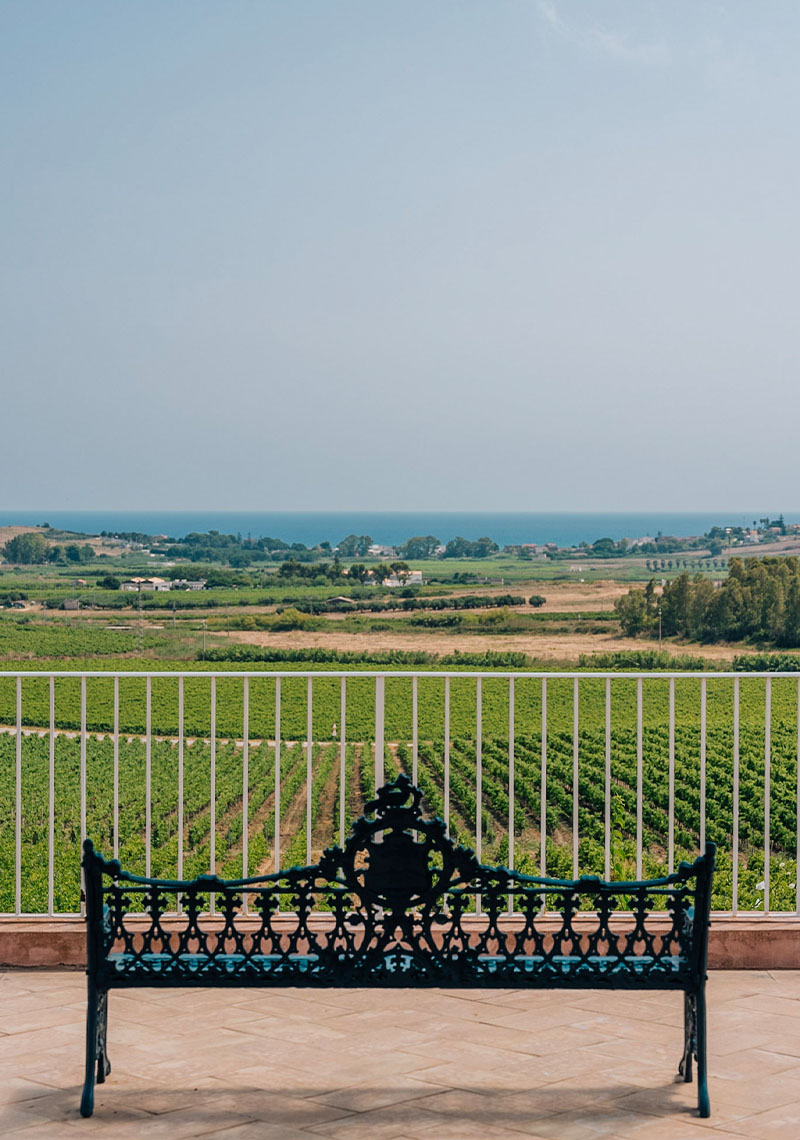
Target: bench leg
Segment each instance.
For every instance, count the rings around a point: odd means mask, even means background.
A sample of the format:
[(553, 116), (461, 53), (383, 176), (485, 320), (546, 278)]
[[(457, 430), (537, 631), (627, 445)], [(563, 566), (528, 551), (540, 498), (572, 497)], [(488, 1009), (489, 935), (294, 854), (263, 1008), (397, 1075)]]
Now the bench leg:
[(705, 990), (704, 984), (696, 996), (696, 1051), (698, 1083), (698, 1105), (700, 1118), (708, 1118), (710, 1114), (710, 1105), (707, 1081), (706, 1052), (706, 1013)]
[(97, 1058), (96, 1083), (104, 1083), (107, 1075), (112, 1071), (107, 1052), (107, 1026), (108, 1004), (108, 991), (104, 990), (98, 996)]
[(99, 991), (93, 979), (89, 978), (88, 983), (87, 1007), (85, 1075), (80, 1110), (82, 1116), (89, 1117), (93, 1112), (95, 1079), (101, 1083), (110, 1070), (106, 1050), (107, 1010), (107, 991)]
[(686, 1083), (692, 1081), (692, 1062), (693, 1056), (696, 1052), (696, 996), (687, 992), (684, 995), (684, 1050), (678, 1071)]

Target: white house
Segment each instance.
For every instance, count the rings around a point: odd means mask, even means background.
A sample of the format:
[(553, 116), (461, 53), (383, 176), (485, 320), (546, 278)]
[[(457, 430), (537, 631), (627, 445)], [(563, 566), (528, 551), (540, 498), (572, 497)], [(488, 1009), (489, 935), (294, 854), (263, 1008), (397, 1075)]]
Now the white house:
[(422, 570), (410, 570), (401, 577), (395, 574), (383, 579), (382, 585), (386, 587), (399, 587), (411, 585), (419, 585), (423, 584)]
[(165, 592), (170, 590), (170, 582), (160, 577), (134, 577), (122, 583), (120, 587), (121, 591), (134, 592)]

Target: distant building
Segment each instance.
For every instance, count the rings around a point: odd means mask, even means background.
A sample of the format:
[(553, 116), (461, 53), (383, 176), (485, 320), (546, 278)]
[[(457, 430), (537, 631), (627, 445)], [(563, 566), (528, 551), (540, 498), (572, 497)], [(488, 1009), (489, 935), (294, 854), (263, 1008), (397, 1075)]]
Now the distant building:
[(61, 609), (66, 610), (80, 610), (80, 603), (78, 599), (65, 599), (62, 603)]
[(196, 580), (176, 579), (171, 582), (171, 589), (176, 590), (193, 591), (206, 589), (206, 580)]
[(411, 570), (400, 576), (394, 574), (383, 579), (382, 584), (383, 586), (392, 588), (413, 585), (419, 585), (423, 584), (422, 570)]
[(532, 560), (543, 561), (548, 559), (548, 553), (544, 546), (540, 544), (528, 543), (523, 543), (520, 547), (520, 552), (522, 556)]
[(134, 577), (122, 583), (120, 589), (127, 592), (165, 592), (170, 590), (170, 582), (160, 577)]
[(384, 558), (397, 558), (397, 550), (395, 547), (377, 544), (374, 544), (368, 548), (368, 554), (373, 557)]

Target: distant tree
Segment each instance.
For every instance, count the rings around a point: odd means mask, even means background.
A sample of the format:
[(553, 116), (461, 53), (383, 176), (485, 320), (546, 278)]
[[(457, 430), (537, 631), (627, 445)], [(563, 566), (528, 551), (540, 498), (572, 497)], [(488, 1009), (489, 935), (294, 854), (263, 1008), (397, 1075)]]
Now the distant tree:
[(444, 558), (459, 558), (468, 556), (471, 545), (466, 539), (461, 536), (457, 536), (446, 543), (444, 554)]
[(441, 544), (438, 538), (432, 535), (425, 536), (415, 536), (409, 539), (399, 547), (399, 552), (404, 559), (424, 559), (432, 557), (435, 551)]
[(118, 577), (109, 574), (99, 579), (97, 583), (98, 587), (109, 590), (116, 590), (120, 589), (120, 580)]
[(41, 534), (29, 532), (20, 534), (9, 540), (2, 548), (2, 553), (7, 561), (20, 564), (39, 564), (47, 561), (49, 546)]
[(635, 636), (645, 630), (648, 626), (648, 611), (644, 589), (631, 589), (628, 593), (615, 601), (614, 606), (620, 621), (621, 629), (625, 636)]
[(361, 535), (349, 534), (337, 544), (338, 553), (341, 558), (362, 558), (368, 555), (369, 548), (373, 543), (372, 537), (368, 535)]
[(543, 595), (533, 595), (529, 597), (529, 605), (535, 608), (537, 608), (541, 606), (545, 603), (546, 599)]
[(367, 579), (369, 572), (366, 566), (362, 563), (353, 563), (349, 569), (348, 575), (351, 579), (363, 584)]
[(500, 550), (497, 543), (493, 541), (490, 537), (485, 536), (477, 539), (473, 545), (472, 556), (475, 557), (484, 558), (496, 553)]
[(499, 545), (487, 536), (480, 537), (473, 543), (462, 536), (457, 536), (446, 544), (444, 558), (485, 558), (499, 551)]

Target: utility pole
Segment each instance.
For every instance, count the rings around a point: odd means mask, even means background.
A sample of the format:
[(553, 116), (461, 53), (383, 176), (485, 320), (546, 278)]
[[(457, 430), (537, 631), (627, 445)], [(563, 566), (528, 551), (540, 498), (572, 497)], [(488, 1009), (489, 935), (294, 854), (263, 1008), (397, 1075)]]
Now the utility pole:
[(659, 652), (662, 648), (662, 615), (661, 606), (659, 603), (658, 610), (659, 632)]
[(203, 619), (202, 623), (203, 627), (203, 638), (202, 659), (205, 660), (206, 650), (206, 619)]

